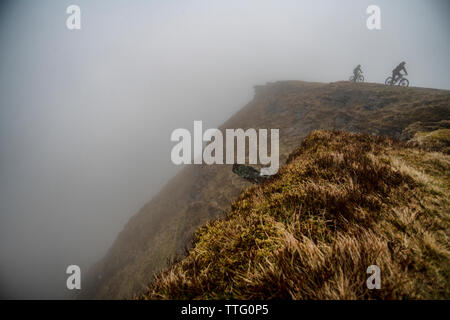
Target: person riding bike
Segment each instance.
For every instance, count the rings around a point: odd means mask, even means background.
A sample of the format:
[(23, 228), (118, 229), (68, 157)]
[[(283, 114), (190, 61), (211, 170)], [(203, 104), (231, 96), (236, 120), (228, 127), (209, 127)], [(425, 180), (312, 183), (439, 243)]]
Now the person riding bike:
[(360, 63), (353, 71), (354, 77), (353, 76), (353, 81), (356, 82), (356, 80), (357, 80), (360, 73), (362, 73), (361, 67)]
[(403, 60), (392, 72), (392, 81), (393, 85), (397, 80), (397, 77), (401, 78), (402, 76), (401, 71), (404, 71), (405, 75), (408, 75), (407, 70), (406, 72), (405, 65), (406, 64)]

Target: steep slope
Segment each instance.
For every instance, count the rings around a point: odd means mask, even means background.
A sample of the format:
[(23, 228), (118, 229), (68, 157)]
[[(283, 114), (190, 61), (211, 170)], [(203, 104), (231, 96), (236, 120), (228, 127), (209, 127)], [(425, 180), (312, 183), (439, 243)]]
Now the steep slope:
[[(436, 152), (432, 153), (410, 147), (390, 139), (366, 134), (317, 131), (307, 137), (299, 148), (290, 155), (287, 165), (269, 181), (249, 188), (233, 203), (227, 217), (209, 223), (195, 233), (193, 247), (186, 258), (158, 276), (143, 298), (158, 299), (363, 299), (371, 298), (394, 299), (433, 299), (450, 297), (450, 253), (447, 240), (450, 235), (450, 156)], [(366, 285), (367, 267), (375, 264), (381, 269), (382, 281), (380, 290), (369, 290)]]
[[(410, 139), (416, 132), (413, 128), (445, 128), (444, 120), (450, 120), (450, 91), (416, 88), (388, 87), (376, 84), (359, 84), (344, 82), (326, 84), (295, 81), (284, 81), (255, 87), (255, 98), (239, 112), (227, 121), (221, 128), (280, 128), (280, 163), (284, 162), (290, 153), (311, 130), (320, 129), (334, 129), (390, 136), (396, 138)], [(230, 207), (232, 201), (250, 184), (232, 173), (232, 167), (227, 165), (214, 166), (188, 166), (167, 184), (165, 188), (129, 221), (105, 257), (93, 269), (90, 273), (88, 284), (83, 293), (83, 298), (127, 298), (144, 291), (154, 274), (163, 269), (169, 260), (183, 253), (197, 227), (212, 219), (223, 217)]]
[[(249, 188), (235, 201), (226, 217), (207, 224), (196, 232), (193, 248), (187, 257), (159, 276), (142, 298), (165, 299), (350, 299), (379, 298), (388, 299), (419, 298), (450, 298), (450, 253), (447, 240), (450, 235), (450, 156), (411, 148), (390, 139), (364, 134), (317, 131), (306, 137), (300, 148), (291, 154), (287, 165), (267, 183)], [(376, 264), (382, 272), (382, 289), (370, 291), (366, 285), (366, 268)]]

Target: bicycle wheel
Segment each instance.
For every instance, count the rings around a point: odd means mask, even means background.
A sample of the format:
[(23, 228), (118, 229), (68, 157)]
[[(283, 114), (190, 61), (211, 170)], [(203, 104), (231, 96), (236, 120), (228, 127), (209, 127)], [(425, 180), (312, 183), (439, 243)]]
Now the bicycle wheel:
[(364, 76), (363, 75), (359, 75), (358, 80), (356, 81), (360, 82), (364, 82)]
[(409, 80), (405, 78), (404, 78), (399, 82), (399, 86), (408, 87), (409, 85)]
[(351, 76), (349, 79), (349, 81), (353, 82), (354, 80), (354, 76)]
[(392, 77), (388, 77), (385, 81), (385, 84), (388, 85), (392, 85)]

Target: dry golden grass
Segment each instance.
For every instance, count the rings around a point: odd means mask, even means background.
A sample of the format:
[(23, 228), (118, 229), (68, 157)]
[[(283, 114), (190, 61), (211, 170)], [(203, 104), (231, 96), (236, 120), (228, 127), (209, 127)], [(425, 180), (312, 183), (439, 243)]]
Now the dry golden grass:
[[(209, 222), (195, 233), (193, 244), (186, 257), (155, 277), (146, 294), (136, 297), (142, 299), (423, 299), (450, 299), (449, 279), (450, 271), (448, 238), (449, 234), (449, 156), (415, 149), (389, 139), (363, 134), (323, 131), (316, 131), (303, 140), (302, 145), (290, 155), (287, 163), (274, 178), (264, 184), (248, 188), (233, 204), (226, 218)], [(380, 267), (382, 286), (381, 290), (368, 290), (366, 284), (366, 268), (374, 264)]]

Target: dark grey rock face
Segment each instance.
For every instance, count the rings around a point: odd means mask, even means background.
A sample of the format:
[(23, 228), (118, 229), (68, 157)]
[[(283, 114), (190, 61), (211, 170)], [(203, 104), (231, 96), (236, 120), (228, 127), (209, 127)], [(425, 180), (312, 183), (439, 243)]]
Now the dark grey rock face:
[(242, 178), (252, 183), (257, 183), (255, 184), (261, 183), (266, 180), (270, 176), (261, 176), (259, 171), (252, 167), (246, 165), (240, 164), (234, 164), (232, 170), (233, 172)]

